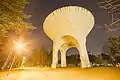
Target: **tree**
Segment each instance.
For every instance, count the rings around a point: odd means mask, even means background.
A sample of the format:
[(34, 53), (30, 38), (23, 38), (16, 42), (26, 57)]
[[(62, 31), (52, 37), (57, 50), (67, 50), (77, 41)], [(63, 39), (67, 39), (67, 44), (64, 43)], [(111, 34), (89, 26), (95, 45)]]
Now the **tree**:
[(30, 57), (29, 58), (26, 63), (27, 66), (50, 66), (51, 64), (51, 58), (52, 60), (51, 56), (52, 58), (51, 54), (49, 54), (47, 50), (44, 48), (38, 48), (34, 50), (32, 51), (34, 52), (32, 52)]
[(18, 34), (25, 31), (26, 30), (30, 29), (34, 29), (34, 28), (31, 23), (28, 23), (24, 21), (24, 20), (29, 18), (30, 16), (31, 15), (27, 15), (23, 12), (23, 8), (24, 9), (26, 4), (28, 4), (28, 0), (0, 0), (0, 38), (4, 37), (8, 35), (8, 33), (14, 33)]
[(103, 49), (103, 53), (107, 54), (111, 57), (112, 61), (116, 62), (117, 61), (118, 61), (117, 55), (118, 57), (120, 54), (120, 36), (116, 37), (109, 37), (107, 42), (106, 43), (107, 46), (105, 47), (108, 47)]
[(108, 31), (112, 31), (120, 29), (119, 25), (120, 26), (119, 22), (120, 24), (120, 0), (99, 0), (98, 5), (99, 7), (105, 9), (110, 16), (111, 16), (111, 20), (106, 24), (104, 24), (104, 29), (105, 27)]
[(79, 58), (80, 58), (80, 55), (78, 54), (71, 54), (73, 55), (66, 56), (66, 62), (68, 66), (72, 64), (72, 66), (78, 66), (80, 63), (81, 62)]
[(52, 52), (53, 54), (52, 49), (49, 53), (48, 51), (47, 61), (47, 65), (50, 67), (52, 63), (52, 54), (53, 56)]
[(30, 15), (25, 14), (24, 11), (25, 5), (29, 3), (29, 1), (27, 0), (0, 0), (0, 55), (3, 55), (2, 59), (5, 59), (7, 55), (4, 54), (4, 50), (6, 54), (7, 53), (10, 52), (9, 49), (11, 45), (13, 40), (20, 37), (21, 36), (25, 36), (29, 30), (31, 30), (35, 29), (32, 24), (25, 21), (26, 19), (30, 18)]
[(120, 37), (112, 37), (108, 38), (108, 41), (109, 53), (113, 56), (117, 54), (120, 54)]
[(95, 63), (100, 63), (98, 61), (98, 57), (94, 55), (90, 54), (89, 55), (89, 59), (92, 64)]
[(30, 18), (30, 15), (25, 14), (24, 11), (25, 5), (28, 4), (28, 0), (0, 0), (0, 39), (2, 44), (2, 39), (4, 42), (4, 38), (13, 36), (14, 35), (18, 35), (16, 36), (20, 35), (19, 36), (24, 34), (29, 30), (30, 30), (34, 29), (33, 25), (30, 23), (25, 22), (25, 18), (26, 19)]
[(112, 56), (110, 56), (107, 54), (102, 53), (101, 55), (102, 57), (103, 62), (107, 64), (110, 63), (108, 64), (113, 64), (114, 62), (111, 57)]
[(115, 63), (120, 63), (120, 56), (115, 56)]

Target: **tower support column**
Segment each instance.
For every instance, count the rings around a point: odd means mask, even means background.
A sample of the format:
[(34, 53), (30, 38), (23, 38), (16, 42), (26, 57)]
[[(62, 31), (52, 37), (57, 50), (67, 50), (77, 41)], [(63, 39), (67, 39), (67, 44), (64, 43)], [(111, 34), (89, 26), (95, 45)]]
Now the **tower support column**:
[[(86, 47), (86, 38), (85, 40), (79, 40), (79, 45), (78, 48), (80, 56), (81, 63), (81, 67), (84, 68), (91, 67), (88, 55)], [(81, 44), (80, 42), (81, 41)]]
[(52, 63), (51, 67), (54, 68), (56, 68), (58, 64), (58, 50), (60, 46), (59, 47), (60, 43), (59, 45), (59, 39), (56, 39), (53, 43), (53, 50)]
[(66, 67), (66, 51), (65, 50), (61, 50), (61, 67)]

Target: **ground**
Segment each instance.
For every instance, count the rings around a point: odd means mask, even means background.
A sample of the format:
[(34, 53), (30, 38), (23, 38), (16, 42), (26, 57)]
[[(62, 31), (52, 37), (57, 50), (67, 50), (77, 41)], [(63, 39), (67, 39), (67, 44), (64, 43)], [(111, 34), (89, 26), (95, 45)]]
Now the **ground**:
[(0, 80), (120, 80), (120, 68), (108, 67), (97, 67), (93, 68), (88, 68), (84, 69), (80, 68), (59, 68), (55, 69), (47, 68), (24, 68), (24, 69), (22, 68), (12, 69), (10, 73), (8, 75), (8, 71), (2, 72), (1, 71), (0, 75), (1, 73)]

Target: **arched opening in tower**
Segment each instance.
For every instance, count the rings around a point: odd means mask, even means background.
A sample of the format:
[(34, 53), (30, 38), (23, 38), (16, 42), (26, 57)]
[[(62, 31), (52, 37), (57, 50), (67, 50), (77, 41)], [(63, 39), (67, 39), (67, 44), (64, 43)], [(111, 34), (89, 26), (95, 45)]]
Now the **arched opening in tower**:
[(81, 63), (80, 58), (80, 57), (78, 49), (75, 47), (71, 47), (73, 48), (69, 48), (66, 52), (66, 63), (68, 67), (76, 66), (80, 66), (80, 61)]
[(79, 44), (75, 37), (74, 37), (70, 35), (66, 35), (61, 38), (61, 43), (62, 45), (60, 47), (60, 53), (58, 50), (58, 53), (62, 54), (60, 55), (59, 56), (59, 60), (58, 64), (60, 64), (62, 68), (63, 67), (69, 66), (67, 67), (75, 66), (79, 66), (81, 61), (80, 62), (80, 57), (78, 47)]

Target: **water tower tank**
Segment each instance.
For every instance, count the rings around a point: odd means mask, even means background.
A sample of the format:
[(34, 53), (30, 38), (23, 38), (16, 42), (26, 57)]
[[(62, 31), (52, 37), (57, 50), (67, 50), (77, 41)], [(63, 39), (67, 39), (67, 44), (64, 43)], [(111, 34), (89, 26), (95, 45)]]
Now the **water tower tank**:
[(44, 23), (43, 27), (44, 31), (52, 40), (58, 36), (66, 35), (71, 34), (79, 34), (79, 36), (87, 36), (89, 32), (90, 32), (94, 25), (94, 18), (91, 12), (84, 8), (76, 6), (67, 6), (69, 7), (64, 7), (56, 10), (49, 14), (45, 20)]

